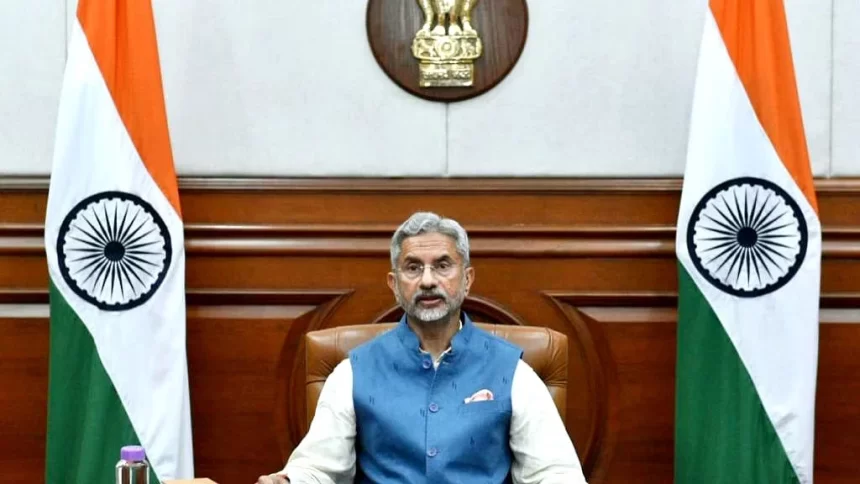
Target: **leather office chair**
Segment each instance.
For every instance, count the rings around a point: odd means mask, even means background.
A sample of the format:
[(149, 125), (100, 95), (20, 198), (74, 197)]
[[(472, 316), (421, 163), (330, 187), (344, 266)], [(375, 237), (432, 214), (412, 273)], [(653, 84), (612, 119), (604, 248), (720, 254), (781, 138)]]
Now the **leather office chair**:
[[(516, 345), (523, 350), (522, 359), (531, 366), (546, 385), (563, 420), (565, 416), (568, 376), (568, 343), (566, 335), (547, 328), (477, 323), (479, 327)], [(380, 323), (349, 326), (345, 326), (309, 332), (305, 335), (306, 351), (306, 384), (307, 424), (310, 425), (325, 381), (337, 364), (346, 358), (349, 350), (394, 327), (398, 323)]]

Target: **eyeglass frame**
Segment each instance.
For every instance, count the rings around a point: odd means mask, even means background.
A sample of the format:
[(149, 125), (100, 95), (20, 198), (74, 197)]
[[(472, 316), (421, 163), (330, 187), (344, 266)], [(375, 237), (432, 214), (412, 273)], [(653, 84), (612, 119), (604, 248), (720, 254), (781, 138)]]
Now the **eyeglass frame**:
[[(405, 267), (397, 267), (393, 269), (402, 276), (408, 280), (413, 281), (421, 279), (429, 266), (432, 275), (438, 278), (447, 279), (455, 275), (461, 264), (454, 261), (447, 257), (435, 261), (435, 262), (429, 265), (415, 261), (407, 261), (405, 265), (408, 266), (414, 264), (418, 266), (415, 271), (415, 273), (411, 275), (407, 273)], [(439, 268), (438, 264), (450, 264), (450, 268)]]

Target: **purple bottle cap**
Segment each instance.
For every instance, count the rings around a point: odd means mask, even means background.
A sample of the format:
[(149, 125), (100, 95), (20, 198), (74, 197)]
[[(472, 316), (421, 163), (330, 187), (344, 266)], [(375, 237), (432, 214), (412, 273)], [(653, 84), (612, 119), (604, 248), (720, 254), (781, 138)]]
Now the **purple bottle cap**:
[(125, 446), (121, 448), (121, 459), (127, 461), (143, 461), (145, 458), (145, 452), (143, 447), (139, 446)]

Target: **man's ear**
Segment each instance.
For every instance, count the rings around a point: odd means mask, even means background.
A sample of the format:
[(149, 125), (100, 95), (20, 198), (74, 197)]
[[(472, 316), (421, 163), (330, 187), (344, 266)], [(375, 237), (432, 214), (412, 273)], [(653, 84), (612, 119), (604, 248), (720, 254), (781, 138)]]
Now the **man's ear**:
[(387, 275), (387, 284), (389, 288), (390, 288), (392, 292), (395, 292), (396, 288), (396, 276), (393, 272), (389, 272)]
[(470, 288), (474, 281), (475, 277), (475, 272), (474, 267), (470, 266), (465, 269), (465, 292), (467, 296), (469, 294)]

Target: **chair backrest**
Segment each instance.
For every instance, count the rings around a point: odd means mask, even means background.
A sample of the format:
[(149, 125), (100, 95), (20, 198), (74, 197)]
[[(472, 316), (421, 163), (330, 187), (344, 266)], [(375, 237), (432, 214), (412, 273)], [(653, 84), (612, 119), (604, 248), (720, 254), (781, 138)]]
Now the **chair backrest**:
[[(568, 373), (568, 344), (566, 335), (547, 328), (476, 323), (479, 327), (516, 345), (523, 350), (523, 360), (531, 366), (547, 387), (563, 420), (565, 415)], [(349, 326), (344, 326), (309, 332), (305, 335), (306, 351), (306, 383), (307, 425), (311, 423), (324, 382), (338, 363), (344, 360), (351, 349), (393, 328), (398, 323), (379, 323)]]

